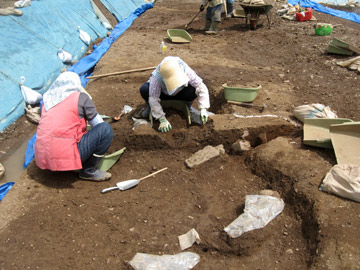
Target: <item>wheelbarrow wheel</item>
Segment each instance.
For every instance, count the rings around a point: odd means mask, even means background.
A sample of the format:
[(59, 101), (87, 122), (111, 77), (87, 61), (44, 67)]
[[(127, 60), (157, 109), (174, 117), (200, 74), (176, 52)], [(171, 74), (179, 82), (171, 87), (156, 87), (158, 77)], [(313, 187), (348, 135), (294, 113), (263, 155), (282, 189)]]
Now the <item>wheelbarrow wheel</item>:
[(257, 25), (257, 20), (255, 19), (250, 19), (250, 28), (251, 30), (255, 30)]

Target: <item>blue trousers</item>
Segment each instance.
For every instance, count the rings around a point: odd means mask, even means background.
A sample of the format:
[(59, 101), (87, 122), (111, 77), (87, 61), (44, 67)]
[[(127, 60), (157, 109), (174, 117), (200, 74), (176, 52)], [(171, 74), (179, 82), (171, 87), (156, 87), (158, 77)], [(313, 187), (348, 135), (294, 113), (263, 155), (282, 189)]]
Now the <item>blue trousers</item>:
[(98, 155), (104, 155), (110, 146), (112, 142), (113, 138), (113, 132), (112, 128), (108, 122), (102, 122), (94, 127), (85, 134), (83, 136), (78, 144), (78, 147), (82, 163), (83, 163), (95, 154)]
[[(189, 86), (185, 87), (175, 95), (173, 96), (167, 95), (161, 92), (160, 99), (161, 100), (181, 100), (186, 102), (190, 102), (194, 101), (197, 97), (194, 86), (188, 85)], [(140, 94), (147, 104), (148, 103), (149, 95), (149, 82), (145, 82), (140, 88)]]
[(214, 7), (207, 7), (206, 14), (206, 20), (211, 20), (213, 22), (220, 22), (221, 20), (221, 12), (223, 3)]

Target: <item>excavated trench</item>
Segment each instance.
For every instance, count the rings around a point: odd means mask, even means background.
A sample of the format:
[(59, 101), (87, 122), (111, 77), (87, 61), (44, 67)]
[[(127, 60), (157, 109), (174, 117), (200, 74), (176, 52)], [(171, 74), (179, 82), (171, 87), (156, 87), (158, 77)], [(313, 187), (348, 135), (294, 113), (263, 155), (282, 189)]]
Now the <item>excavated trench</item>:
[[(319, 238), (318, 234), (319, 228), (313, 208), (313, 203), (304, 193), (299, 191), (294, 185), (298, 180), (296, 175), (292, 176), (272, 166), (272, 159), (262, 160), (257, 149), (278, 138), (287, 138), (295, 140), (300, 137), (301, 129), (286, 118), (238, 118), (231, 114), (221, 114), (213, 116), (208, 124), (202, 127), (198, 126), (184, 127), (184, 117), (170, 110), (167, 115), (174, 128), (171, 132), (164, 134), (156, 131), (156, 126), (152, 127), (145, 125), (138, 127), (126, 137), (124, 143), (130, 151), (150, 153), (154, 150), (163, 151), (161, 158), (167, 159), (172, 151), (181, 152), (180, 156), (188, 156), (208, 145), (215, 145), (223, 144), (226, 151), (226, 156), (214, 161), (209, 161), (209, 165), (202, 166), (209, 168), (218, 162), (222, 164), (230, 164), (226, 175), (228, 179), (237, 179), (234, 183), (241, 197), (236, 202), (235, 215), (226, 215), (227, 219), (234, 219), (244, 211), (244, 196), (249, 194), (250, 190), (255, 193), (256, 188), (269, 189), (277, 191), (285, 202), (286, 207), (283, 213), (262, 229), (249, 232), (236, 239), (230, 238), (223, 230), (225, 223), (219, 221), (218, 213), (209, 213), (214, 208), (210, 204), (202, 213), (211, 216), (208, 227), (214, 227), (205, 234), (201, 234), (202, 243), (194, 248), (197, 253), (206, 258), (206, 262), (202, 262), (204, 269), (219, 269), (218, 262), (224, 260), (228, 262), (228, 269), (238, 269), (239, 265), (243, 265), (248, 269), (294, 269), (307, 269), (311, 267), (318, 248)], [(236, 153), (231, 146), (238, 140), (242, 138), (244, 134), (248, 134), (246, 138), (253, 148), (248, 152)], [(220, 185), (212, 180), (211, 172), (209, 172), (209, 182), (217, 186), (218, 190), (232, 190), (232, 186), (224, 182)], [(216, 201), (216, 196), (212, 194), (203, 195), (201, 187), (195, 195), (197, 199), (203, 202), (207, 197)], [(240, 176), (237, 167), (244, 171), (244, 177)], [(255, 188), (240, 188), (248, 185)], [(225, 204), (220, 198), (218, 204)]]

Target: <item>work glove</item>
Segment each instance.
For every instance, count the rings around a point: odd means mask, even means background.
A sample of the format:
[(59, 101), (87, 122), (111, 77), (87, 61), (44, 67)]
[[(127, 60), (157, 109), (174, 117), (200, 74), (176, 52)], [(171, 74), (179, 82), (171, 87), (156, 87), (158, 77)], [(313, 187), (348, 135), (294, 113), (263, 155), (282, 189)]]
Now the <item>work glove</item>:
[(205, 7), (203, 6), (205, 5), (201, 5), (200, 7), (200, 11), (203, 11)]
[(208, 118), (208, 113), (206, 109), (204, 108), (202, 108), (200, 112), (200, 113), (202, 124), (205, 124), (207, 122)]
[(167, 132), (171, 130), (172, 128), (171, 124), (168, 121), (165, 117), (166, 116), (164, 116), (160, 118), (160, 125), (158, 129), (159, 131), (163, 132)]

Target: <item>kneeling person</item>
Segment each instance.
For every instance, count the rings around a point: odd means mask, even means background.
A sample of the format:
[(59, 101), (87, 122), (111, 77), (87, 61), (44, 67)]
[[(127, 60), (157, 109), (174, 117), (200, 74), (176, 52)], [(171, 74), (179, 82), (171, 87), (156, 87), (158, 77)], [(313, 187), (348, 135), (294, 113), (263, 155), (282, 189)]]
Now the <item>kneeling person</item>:
[[(113, 131), (110, 125), (103, 120), (96, 110), (95, 106), (90, 97), (82, 87), (79, 76), (73, 72), (64, 72), (58, 77), (43, 96), (43, 101), (41, 113), (41, 117), (37, 131), (37, 135), (35, 145), (35, 160), (38, 167), (55, 171), (65, 171), (80, 170), (79, 175), (81, 179), (96, 181), (102, 181), (110, 179), (111, 174), (98, 169), (97, 164), (104, 155), (112, 143), (113, 135)], [(92, 128), (87, 133), (87, 124), (87, 120)]]
[(198, 106), (200, 110), (201, 121), (204, 125), (208, 119), (208, 114), (207, 110), (210, 106), (209, 95), (208, 89), (201, 79), (183, 60), (178, 57), (169, 56), (164, 58), (152, 73), (148, 81), (140, 87), (140, 93), (146, 104), (146, 108), (142, 111), (141, 116), (145, 118), (149, 117), (150, 109), (152, 112), (152, 116), (160, 121), (159, 131), (164, 132), (168, 132), (172, 127), (168, 120), (166, 118), (160, 103), (161, 100), (181, 100), (185, 102), (190, 109), (192, 109), (192, 104), (195, 99), (198, 98)]

